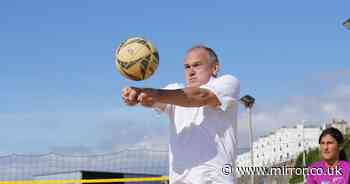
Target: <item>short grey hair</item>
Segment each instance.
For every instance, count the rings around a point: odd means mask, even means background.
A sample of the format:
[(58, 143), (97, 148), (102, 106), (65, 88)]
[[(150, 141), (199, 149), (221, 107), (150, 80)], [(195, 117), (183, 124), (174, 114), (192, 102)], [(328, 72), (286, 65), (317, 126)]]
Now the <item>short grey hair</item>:
[(212, 64), (219, 64), (219, 60), (217, 55), (213, 49), (203, 44), (197, 44), (199, 45), (194, 45), (194, 46), (187, 50), (187, 54), (188, 53), (194, 50), (199, 49), (203, 49), (208, 52), (209, 56), (209, 63)]

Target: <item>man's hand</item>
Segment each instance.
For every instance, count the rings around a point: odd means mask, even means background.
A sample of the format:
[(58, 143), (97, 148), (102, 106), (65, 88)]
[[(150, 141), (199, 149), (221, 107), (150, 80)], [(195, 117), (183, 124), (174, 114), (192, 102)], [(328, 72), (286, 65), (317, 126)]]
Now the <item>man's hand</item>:
[(122, 98), (124, 102), (125, 103), (130, 106), (133, 106), (137, 104), (138, 103), (138, 99), (137, 101), (139, 94), (140, 96), (141, 90), (140, 88), (132, 87), (127, 87), (122, 90)]
[(146, 107), (152, 107), (155, 103), (159, 102), (160, 95), (156, 89), (147, 88), (143, 88), (141, 91), (140, 95), (138, 95), (137, 101), (142, 105)]

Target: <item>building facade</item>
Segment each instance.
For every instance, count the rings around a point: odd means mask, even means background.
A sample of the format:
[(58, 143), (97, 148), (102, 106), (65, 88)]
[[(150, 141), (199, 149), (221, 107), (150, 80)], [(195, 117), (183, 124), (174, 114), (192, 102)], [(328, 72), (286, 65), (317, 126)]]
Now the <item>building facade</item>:
[(344, 120), (336, 119), (334, 119), (330, 122), (332, 123), (327, 124), (326, 123), (324, 128), (328, 128), (332, 127), (336, 128), (341, 131), (343, 135), (347, 134), (348, 124), (348, 122)]
[[(261, 137), (253, 143), (253, 157), (254, 166), (270, 166), (274, 165), (294, 159), (304, 150), (310, 150), (319, 146), (318, 141), (319, 136), (322, 130), (321, 127), (311, 126), (305, 126), (302, 124), (298, 124), (297, 126), (290, 128), (283, 127), (268, 135)], [(251, 166), (250, 152), (246, 152), (238, 156), (237, 161), (237, 166)]]

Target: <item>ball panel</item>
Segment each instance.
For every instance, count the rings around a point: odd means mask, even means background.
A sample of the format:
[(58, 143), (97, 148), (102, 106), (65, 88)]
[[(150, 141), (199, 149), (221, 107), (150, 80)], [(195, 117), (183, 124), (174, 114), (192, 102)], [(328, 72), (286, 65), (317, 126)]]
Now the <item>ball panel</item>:
[(133, 73), (128, 73), (128, 70), (126, 70), (123, 68), (118, 67), (118, 72), (119, 70), (120, 74), (129, 79), (137, 81), (142, 80), (144, 80), (138, 76), (135, 76), (131, 74)]
[(149, 57), (139, 59), (139, 60), (131, 62), (123, 62), (118, 60), (119, 67), (122, 68), (129, 73), (135, 73), (133, 74), (140, 73), (144, 73), (144, 70), (147, 70), (148, 66), (153, 62), (150, 60), (151, 56), (147, 56)]
[(118, 56), (118, 60), (125, 61), (134, 61), (144, 57), (146, 57), (151, 54), (149, 47), (146, 46), (138, 43), (134, 43), (128, 44), (126, 43), (119, 51)]
[(151, 55), (150, 58), (150, 60), (148, 61), (150, 61), (146, 70), (146, 72), (145, 76), (151, 76), (156, 70), (158, 66), (158, 59), (155, 55)]
[(129, 62), (125, 62), (120, 60), (117, 60), (118, 64), (117, 62), (117, 66), (119, 63), (120, 67), (127, 69), (135, 65), (137, 65), (138, 61)]

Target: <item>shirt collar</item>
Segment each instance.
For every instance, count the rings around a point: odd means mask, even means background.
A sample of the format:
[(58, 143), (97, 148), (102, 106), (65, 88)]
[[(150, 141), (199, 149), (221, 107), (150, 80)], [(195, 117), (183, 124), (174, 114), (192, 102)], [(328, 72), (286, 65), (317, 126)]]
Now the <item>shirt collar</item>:
[(340, 162), (339, 160), (337, 161), (331, 165), (330, 165), (325, 161), (324, 160), (324, 165), (328, 168), (335, 168), (339, 166)]

